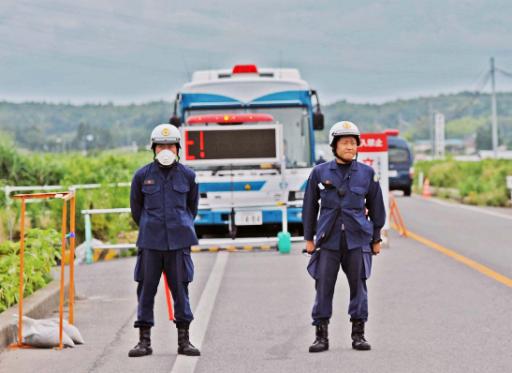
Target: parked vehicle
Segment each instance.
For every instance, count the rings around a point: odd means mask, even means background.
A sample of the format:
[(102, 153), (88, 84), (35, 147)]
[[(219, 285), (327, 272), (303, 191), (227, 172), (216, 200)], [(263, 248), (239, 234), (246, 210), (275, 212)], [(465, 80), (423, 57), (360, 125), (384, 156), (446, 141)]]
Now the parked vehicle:
[(407, 141), (399, 136), (399, 130), (387, 130), (384, 132), (388, 135), (389, 173), (389, 186), (390, 190), (402, 190), (405, 196), (411, 196), (414, 170), (413, 165), (413, 155), (411, 147)]
[(196, 171), (201, 196), (199, 210), (195, 223), (197, 233), (212, 231), (218, 233), (228, 229), (232, 237), (236, 236), (237, 227), (254, 225), (281, 226), (282, 212), (276, 206), (287, 205), (287, 215), (290, 231), (300, 232), (302, 200), (307, 179), (316, 160), (313, 130), (323, 130), (323, 117), (317, 95), (301, 77), (297, 69), (259, 68), (254, 65), (236, 65), (233, 69), (198, 71), (193, 74), (192, 81), (184, 85), (176, 97), (174, 112), (171, 123), (180, 126), (184, 140), (182, 161)]

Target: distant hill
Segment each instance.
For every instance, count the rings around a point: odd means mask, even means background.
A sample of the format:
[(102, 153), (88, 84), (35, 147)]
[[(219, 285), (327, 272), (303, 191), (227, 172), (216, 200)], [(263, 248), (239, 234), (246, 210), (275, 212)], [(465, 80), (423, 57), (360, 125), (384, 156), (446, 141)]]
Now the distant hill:
[(0, 130), (14, 138), (17, 145), (26, 148), (40, 150), (83, 149), (88, 134), (93, 135), (92, 140), (87, 146), (101, 149), (131, 145), (134, 141), (141, 146), (148, 144), (150, 131), (158, 123), (168, 122), (171, 110), (170, 102), (159, 101), (143, 104), (132, 105), (94, 104), (80, 105), (37, 103), (16, 103), (0, 102)]
[[(472, 136), (477, 136), (477, 143), (481, 149), (489, 149), (491, 145), (491, 99), (489, 94), (481, 94), (470, 92), (462, 92), (457, 94), (443, 95), (432, 97), (423, 97), (406, 100), (399, 100), (381, 104), (355, 104), (344, 101), (337, 102), (324, 108), (327, 127), (332, 123), (344, 119), (348, 119), (359, 125), (362, 131), (377, 131), (389, 128), (398, 128), (402, 135), (413, 141), (430, 139), (431, 119), (432, 112), (438, 111), (444, 114), (446, 119), (446, 138), (466, 138)], [(498, 109), (498, 119), (500, 131), (500, 144), (507, 144), (510, 148), (512, 144), (512, 93), (501, 93), (497, 95)], [(327, 139), (328, 127), (322, 135)]]
[[(29, 149), (55, 151), (69, 149), (82, 149), (86, 146), (100, 149), (130, 145), (135, 141), (140, 147), (147, 144), (150, 131), (157, 123), (167, 122), (171, 112), (171, 103), (163, 101), (132, 105), (95, 104), (79, 105), (39, 103), (18, 103), (0, 102), (0, 130), (14, 139), (18, 146)], [(382, 104), (358, 104), (341, 101), (323, 107), (326, 119), (326, 130), (316, 134), (319, 140), (326, 140), (330, 124), (346, 118), (359, 125), (362, 131), (377, 131), (389, 128), (399, 128), (403, 136), (413, 141), (430, 139), (430, 126), (429, 113), (440, 111), (446, 116), (447, 138), (460, 138), (475, 137), (479, 149), (490, 149), (490, 124), (491, 100), (489, 95), (469, 92), (394, 101)], [(512, 148), (512, 93), (499, 93), (498, 98), (498, 112), (500, 131), (500, 143)], [(89, 143), (86, 139), (89, 134), (94, 135)]]

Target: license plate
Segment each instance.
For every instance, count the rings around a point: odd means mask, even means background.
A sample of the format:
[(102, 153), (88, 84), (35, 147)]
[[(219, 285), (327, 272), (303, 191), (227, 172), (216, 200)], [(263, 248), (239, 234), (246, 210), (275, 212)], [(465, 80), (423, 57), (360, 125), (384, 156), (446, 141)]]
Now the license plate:
[(388, 176), (391, 177), (397, 177), (398, 175), (398, 171), (396, 170), (389, 170), (388, 172)]
[(235, 212), (235, 225), (239, 226), (246, 225), (261, 225), (263, 224), (262, 219), (262, 212), (260, 211), (237, 211), (239, 212)]

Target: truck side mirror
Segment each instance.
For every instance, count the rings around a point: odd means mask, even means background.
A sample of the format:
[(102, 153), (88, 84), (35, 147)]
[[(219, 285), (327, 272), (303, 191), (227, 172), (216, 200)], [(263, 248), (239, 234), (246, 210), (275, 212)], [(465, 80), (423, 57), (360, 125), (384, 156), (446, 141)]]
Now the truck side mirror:
[(173, 109), (171, 118), (169, 120), (169, 124), (179, 127), (181, 126), (181, 118), (177, 115), (178, 103), (179, 102), (181, 97), (179, 92), (176, 96), (176, 97), (173, 104)]
[(324, 129), (324, 116), (322, 112), (321, 113), (320, 103), (317, 91), (315, 90), (311, 90), (310, 93), (311, 97), (315, 96), (316, 100), (316, 106), (315, 111), (313, 114), (313, 129), (319, 131)]
[(179, 127), (181, 126), (181, 122), (180, 118), (176, 115), (174, 115), (170, 118), (169, 122), (172, 126), (173, 125), (177, 127)]
[(321, 112), (318, 111), (313, 113), (313, 129), (316, 130), (323, 130), (324, 128), (324, 116), (322, 112)]

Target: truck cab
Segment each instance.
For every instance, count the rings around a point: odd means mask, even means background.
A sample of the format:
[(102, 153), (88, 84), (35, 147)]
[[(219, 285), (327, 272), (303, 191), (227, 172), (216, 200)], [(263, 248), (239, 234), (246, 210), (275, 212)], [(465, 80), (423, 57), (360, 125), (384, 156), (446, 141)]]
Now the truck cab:
[(283, 222), (283, 213), (292, 232), (300, 233), (302, 200), (307, 179), (315, 160), (315, 147), (313, 131), (323, 129), (323, 119), (317, 93), (302, 79), (298, 70), (289, 68), (260, 68), (255, 65), (237, 65), (230, 69), (197, 71), (193, 73), (191, 82), (186, 83), (177, 95), (171, 123), (179, 126), (182, 132), (184, 156), (182, 161), (195, 170), (201, 196), (199, 210), (195, 223), (197, 234), (225, 232), (227, 228), (232, 237), (239, 231), (248, 228), (252, 232), (259, 231), (249, 228), (255, 225), (280, 227)]

